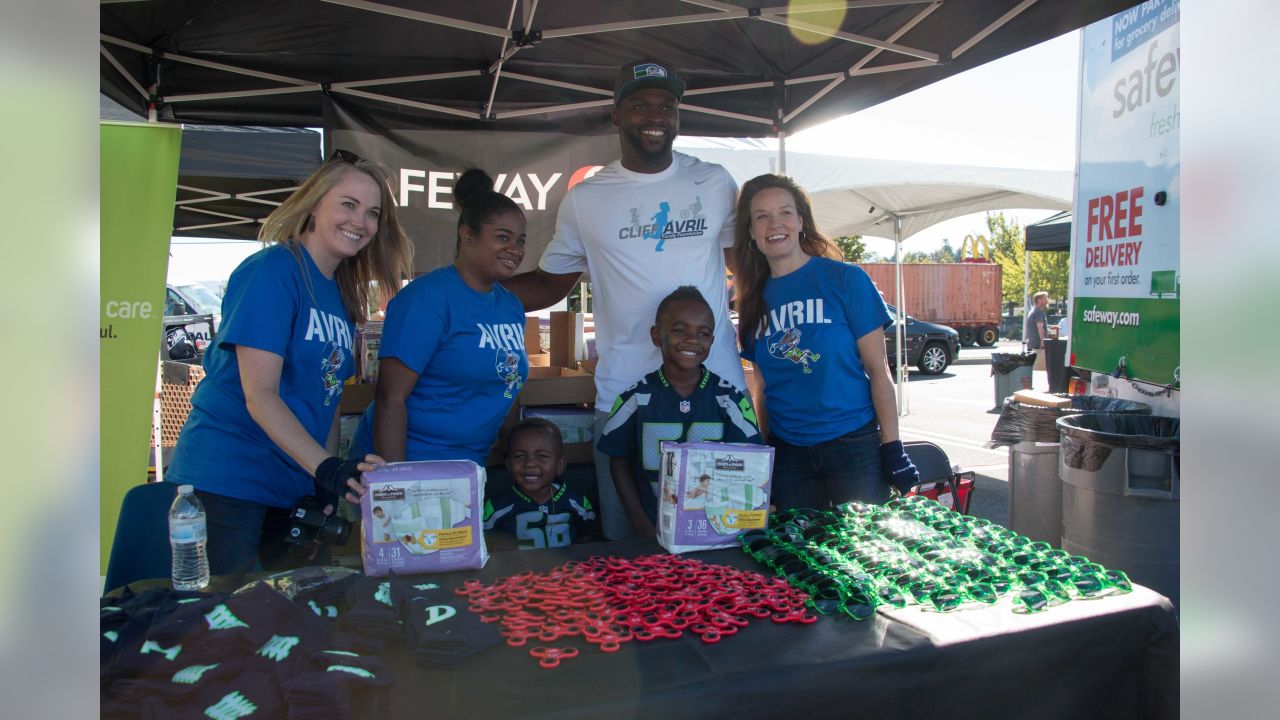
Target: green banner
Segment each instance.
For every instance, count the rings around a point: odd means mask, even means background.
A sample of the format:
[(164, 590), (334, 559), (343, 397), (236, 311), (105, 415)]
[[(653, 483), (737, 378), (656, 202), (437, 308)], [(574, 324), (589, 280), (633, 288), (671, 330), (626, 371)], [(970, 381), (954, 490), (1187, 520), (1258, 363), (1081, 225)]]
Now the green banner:
[(169, 243), (172, 232), (180, 147), (180, 127), (167, 125), (102, 122), (100, 131), (100, 466), (101, 568), (105, 572), (122, 499), (128, 489), (146, 481), (152, 410), (161, 337)]
[(1077, 297), (1070, 326), (1071, 336), (1072, 365), (1111, 374), (1117, 371), (1161, 385), (1179, 384), (1180, 301), (1175, 297), (1154, 299)]

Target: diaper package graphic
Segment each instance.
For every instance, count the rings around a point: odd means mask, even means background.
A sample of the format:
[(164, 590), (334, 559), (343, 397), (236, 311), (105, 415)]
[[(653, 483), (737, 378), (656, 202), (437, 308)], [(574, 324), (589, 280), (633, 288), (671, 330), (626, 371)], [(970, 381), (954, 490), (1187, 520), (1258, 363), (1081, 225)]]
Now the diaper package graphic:
[(361, 499), (363, 567), (366, 575), (383, 576), (392, 570), (400, 574), (426, 573), (482, 568), (488, 559), (482, 528), (481, 508), (486, 476), (485, 469), (470, 461), (423, 461), (395, 463), (363, 475), (368, 491)]
[(737, 536), (741, 531), (766, 527), (774, 449), (762, 445), (707, 442), (674, 443), (663, 442), (660, 484), (658, 542), (672, 554), (737, 546)]

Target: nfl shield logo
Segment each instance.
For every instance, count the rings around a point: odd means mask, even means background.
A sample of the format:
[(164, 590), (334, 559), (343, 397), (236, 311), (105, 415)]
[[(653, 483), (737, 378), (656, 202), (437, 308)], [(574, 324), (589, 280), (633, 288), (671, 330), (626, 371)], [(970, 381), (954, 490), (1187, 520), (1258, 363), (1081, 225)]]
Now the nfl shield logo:
[(679, 404), (679, 408), (682, 413), (688, 413), (691, 409), (691, 405), (690, 401), (686, 400), (682, 400)]

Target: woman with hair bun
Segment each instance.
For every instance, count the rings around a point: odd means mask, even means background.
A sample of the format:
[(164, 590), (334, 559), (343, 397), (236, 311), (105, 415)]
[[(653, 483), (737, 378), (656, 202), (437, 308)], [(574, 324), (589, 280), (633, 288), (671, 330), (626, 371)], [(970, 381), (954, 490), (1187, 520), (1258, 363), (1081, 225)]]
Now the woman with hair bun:
[(525, 312), (518, 298), (498, 283), (514, 275), (525, 255), (526, 223), (522, 210), (509, 197), (494, 191), (492, 179), (482, 170), (472, 168), (463, 173), (455, 183), (454, 194), (460, 207), (455, 262), (411, 281), (387, 307), (379, 356), (379, 372), (374, 401), (363, 417), (354, 438), (352, 454), (359, 457), (371, 448), (389, 462), (469, 459), (483, 466), (502, 422), (529, 372), (523, 337)]
[(398, 223), (392, 191), (385, 170), (371, 162), (339, 150), (265, 219), (258, 237), (268, 246), (243, 261), (230, 276), (222, 306), (222, 324), (203, 362), (207, 374), (192, 396), (192, 410), (182, 430), (165, 479), (171, 483), (193, 485), (207, 512), (209, 569), (216, 575), (244, 573), (258, 566), (271, 570), (293, 564), (284, 543), (292, 511), (303, 497), (315, 495), (331, 506), (341, 494), (353, 500), (364, 490), (355, 476), (373, 466), (338, 459), (338, 408), (345, 380), (353, 374), (352, 342), (355, 324), (364, 323), (369, 305), (379, 302), (371, 283), (391, 293), (412, 270), (412, 246)]

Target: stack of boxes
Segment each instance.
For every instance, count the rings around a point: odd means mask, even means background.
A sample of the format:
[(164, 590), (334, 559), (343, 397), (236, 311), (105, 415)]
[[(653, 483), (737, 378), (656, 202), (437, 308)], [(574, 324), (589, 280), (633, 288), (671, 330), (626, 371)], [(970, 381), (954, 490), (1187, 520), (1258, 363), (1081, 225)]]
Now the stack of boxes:
[[(550, 321), (549, 346), (545, 353), (541, 346), (540, 322), (536, 317), (529, 317), (525, 335), (526, 349), (530, 359), (529, 375), (504, 423), (489, 459), (489, 464), (503, 464), (506, 451), (501, 442), (509, 428), (524, 417), (542, 417), (559, 426), (564, 437), (566, 458), (569, 463), (592, 463), (595, 386), (593, 373), (594, 360), (586, 360), (584, 336), (585, 319), (582, 313), (556, 311), (551, 313)], [(542, 366), (535, 363), (535, 358), (547, 358), (548, 365)]]

